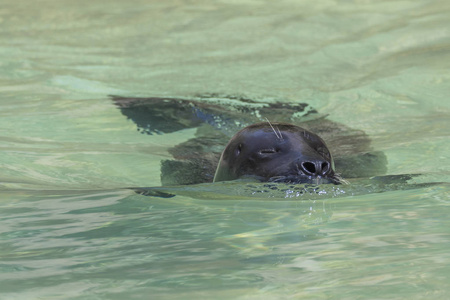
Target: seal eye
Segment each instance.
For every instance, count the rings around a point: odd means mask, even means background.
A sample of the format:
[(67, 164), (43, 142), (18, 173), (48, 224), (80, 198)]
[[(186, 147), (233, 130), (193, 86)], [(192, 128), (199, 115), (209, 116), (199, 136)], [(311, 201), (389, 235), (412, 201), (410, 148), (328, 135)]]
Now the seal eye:
[(235, 150), (235, 154), (236, 156), (240, 155), (242, 148), (242, 144), (239, 144)]
[(266, 149), (262, 149), (259, 151), (259, 155), (260, 154), (264, 155), (277, 153), (280, 150), (278, 149), (273, 148), (270, 148)]

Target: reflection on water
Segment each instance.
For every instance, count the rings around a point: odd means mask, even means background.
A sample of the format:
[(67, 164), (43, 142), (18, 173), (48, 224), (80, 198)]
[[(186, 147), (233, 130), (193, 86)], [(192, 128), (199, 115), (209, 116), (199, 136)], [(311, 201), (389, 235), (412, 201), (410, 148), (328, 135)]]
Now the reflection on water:
[[(449, 172), (449, 74), (449, 1), (330, 2), (292, 1), (201, 1), (97, 1), (91, 2), (46, 1), (38, 5), (6, 0), (0, 9), (0, 299), (148, 299), (150, 294), (155, 299), (276, 299), (293, 298), (324, 299), (423, 298), (444, 299), (450, 291)], [(160, 186), (160, 161), (169, 157), (167, 149), (194, 136), (195, 129), (148, 137), (138, 133), (132, 123), (124, 119), (107, 98), (108, 93), (129, 96), (190, 96), (201, 93), (243, 95), (263, 101), (307, 102), (330, 119), (369, 133), (375, 149), (387, 153), (389, 174), (422, 174), (418, 183), (440, 182), (444, 184), (415, 189), (311, 200), (275, 201), (238, 195), (221, 200), (204, 197), (215, 193), (184, 194), (168, 199), (140, 196), (122, 188), (130, 186)]]

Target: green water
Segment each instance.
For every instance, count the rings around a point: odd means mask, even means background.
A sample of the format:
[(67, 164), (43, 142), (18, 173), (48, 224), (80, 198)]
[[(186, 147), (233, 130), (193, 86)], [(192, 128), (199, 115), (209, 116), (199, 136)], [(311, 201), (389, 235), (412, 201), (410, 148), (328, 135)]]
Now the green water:
[[(450, 292), (450, 154), (450, 26), (448, 1), (150, 1), (5, 1), (0, 4), (0, 299), (447, 299)], [(262, 199), (207, 200), (181, 196), (168, 199), (145, 197), (119, 188), (129, 186), (159, 186), (159, 161), (170, 157), (166, 149), (194, 136), (195, 129), (158, 136), (141, 135), (107, 99), (108, 93), (129, 96), (190, 96), (200, 93), (238, 94), (259, 99), (307, 102), (332, 120), (363, 130), (371, 136), (374, 148), (387, 153), (389, 174), (421, 173), (427, 181), (444, 182), (433, 187), (321, 200), (273, 201)]]

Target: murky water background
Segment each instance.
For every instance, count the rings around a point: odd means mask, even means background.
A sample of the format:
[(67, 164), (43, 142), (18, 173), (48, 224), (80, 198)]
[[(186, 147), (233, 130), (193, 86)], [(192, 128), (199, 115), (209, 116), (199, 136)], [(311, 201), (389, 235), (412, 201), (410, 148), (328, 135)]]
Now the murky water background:
[[(449, 152), (450, 38), (449, 1), (218, 1), (45, 1), (5, 1), (0, 4), (0, 299), (299, 299), (445, 299), (450, 292)], [(193, 136), (194, 129), (160, 136), (140, 135), (109, 101), (106, 95), (145, 96), (190, 96), (200, 93), (239, 94), (268, 101), (279, 100), (308, 102), (331, 119), (368, 132), (376, 149), (387, 153), (389, 174), (422, 173), (430, 181), (445, 182), (433, 187), (317, 201), (205, 200), (182, 197), (163, 199), (140, 196), (119, 188), (129, 186), (159, 186), (159, 161), (169, 157), (166, 149)]]

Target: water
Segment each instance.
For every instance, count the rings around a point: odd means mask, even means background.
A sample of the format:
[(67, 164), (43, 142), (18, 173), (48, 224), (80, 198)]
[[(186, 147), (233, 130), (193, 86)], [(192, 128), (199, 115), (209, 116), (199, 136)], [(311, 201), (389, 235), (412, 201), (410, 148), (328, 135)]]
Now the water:
[[(0, 4), (0, 299), (9, 299), (329, 299), (445, 299), (450, 292), (449, 153), (450, 34), (448, 16), (450, 5), (445, 1), (284, 1), (280, 2), (264, 1), (43, 1), (38, 4), (7, 0)], [(195, 129), (158, 136), (140, 135), (108, 100), (108, 93), (129, 96), (191, 96), (200, 93), (238, 94), (260, 99), (307, 102), (333, 120), (365, 131), (371, 136), (374, 148), (387, 153), (389, 174), (422, 173), (425, 181), (444, 182), (432, 187), (331, 199), (291, 201), (239, 198), (223, 200), (180, 196), (168, 199), (145, 197), (119, 188), (129, 186), (159, 186), (159, 161), (169, 157), (167, 149), (193, 136)]]

